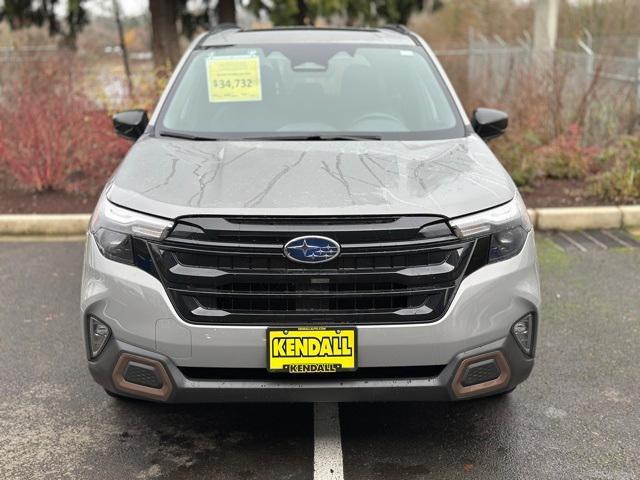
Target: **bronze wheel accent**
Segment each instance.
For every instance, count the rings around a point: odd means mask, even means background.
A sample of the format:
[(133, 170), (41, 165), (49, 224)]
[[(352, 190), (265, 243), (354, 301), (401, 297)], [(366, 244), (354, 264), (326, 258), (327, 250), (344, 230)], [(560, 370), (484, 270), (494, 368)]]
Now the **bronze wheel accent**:
[[(128, 353), (122, 353), (119, 358), (113, 371), (112, 378), (115, 385), (121, 391), (139, 396), (163, 401), (167, 400), (173, 388), (171, 380), (164, 366), (159, 361), (144, 357)], [(127, 366), (130, 361), (136, 362), (150, 366), (158, 373), (162, 381), (162, 387), (156, 388), (140, 385), (127, 381), (124, 377), (124, 373)]]
[[(452, 383), (452, 390), (456, 397), (461, 398), (480, 394), (500, 389), (508, 384), (511, 374), (508, 363), (502, 352), (496, 351), (464, 359), (460, 364), (458, 368)], [(468, 386), (463, 386), (461, 382), (467, 367), (476, 363), (493, 359), (499, 368), (500, 373), (498, 377), (492, 380)]]

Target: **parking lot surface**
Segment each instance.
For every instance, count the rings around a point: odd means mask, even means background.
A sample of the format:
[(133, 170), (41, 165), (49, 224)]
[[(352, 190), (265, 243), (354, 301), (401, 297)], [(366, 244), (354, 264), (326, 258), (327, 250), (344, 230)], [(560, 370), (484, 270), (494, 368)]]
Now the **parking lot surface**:
[[(640, 477), (640, 249), (565, 251), (547, 237), (538, 237), (543, 294), (543, 315), (535, 368), (531, 378), (506, 397), (454, 403), (342, 404), (329, 409), (300, 404), (166, 406), (142, 402), (123, 402), (110, 398), (92, 381), (87, 370), (79, 318), (79, 295), (83, 244), (79, 242), (0, 243), (0, 479), (88, 478), (97, 479), (139, 478), (308, 479), (315, 478), (380, 479), (518, 478), (633, 479)], [(335, 413), (335, 425), (323, 416), (327, 411)]]

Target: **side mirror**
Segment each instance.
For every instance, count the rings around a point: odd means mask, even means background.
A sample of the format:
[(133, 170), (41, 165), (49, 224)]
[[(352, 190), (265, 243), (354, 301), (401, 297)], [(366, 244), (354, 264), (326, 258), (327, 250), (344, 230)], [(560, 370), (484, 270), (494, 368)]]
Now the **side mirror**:
[(473, 128), (478, 135), (485, 140), (489, 140), (498, 137), (504, 133), (508, 125), (508, 114), (499, 110), (484, 108), (479, 108), (473, 112), (472, 120), (471, 120)]
[(113, 116), (113, 125), (115, 130), (118, 135), (124, 138), (135, 141), (143, 134), (149, 122), (147, 114), (145, 110), (131, 110), (127, 111), (121, 112)]

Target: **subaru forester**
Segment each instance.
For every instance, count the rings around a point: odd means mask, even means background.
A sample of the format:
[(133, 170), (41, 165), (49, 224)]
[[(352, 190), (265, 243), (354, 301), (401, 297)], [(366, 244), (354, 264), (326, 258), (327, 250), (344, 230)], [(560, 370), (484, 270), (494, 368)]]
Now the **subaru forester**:
[(106, 186), (93, 215), (87, 237), (81, 297), (82, 322), (91, 376), (111, 395), (166, 402), (459, 400), (508, 393), (529, 376), (533, 366), (540, 307), (539, 281), (532, 225), (516, 186), (485, 142), (505, 132), (509, 118), (501, 111), (479, 107), (469, 119), (436, 57), (421, 38), (403, 27), (350, 29), (292, 28), (250, 30), (225, 25), (198, 37), (184, 54), (150, 118), (141, 110), (126, 111), (113, 117), (117, 133), (136, 142)]

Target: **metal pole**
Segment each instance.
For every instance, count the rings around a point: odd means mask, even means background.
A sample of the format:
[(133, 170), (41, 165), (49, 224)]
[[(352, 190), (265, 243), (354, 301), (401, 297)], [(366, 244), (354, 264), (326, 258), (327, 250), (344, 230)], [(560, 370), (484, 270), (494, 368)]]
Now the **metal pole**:
[(640, 40), (639, 38), (637, 49), (637, 55), (636, 84), (636, 115), (640, 114)]
[(587, 40), (586, 44), (582, 39), (578, 39), (577, 43), (580, 48), (584, 51), (587, 57), (587, 75), (589, 78), (593, 75), (595, 71), (594, 66), (594, 53), (592, 49), (592, 38), (590, 32), (585, 30)]
[(533, 44), (535, 50), (550, 51), (555, 50), (557, 35), (559, 8), (559, 0), (536, 0), (535, 7), (534, 32)]

